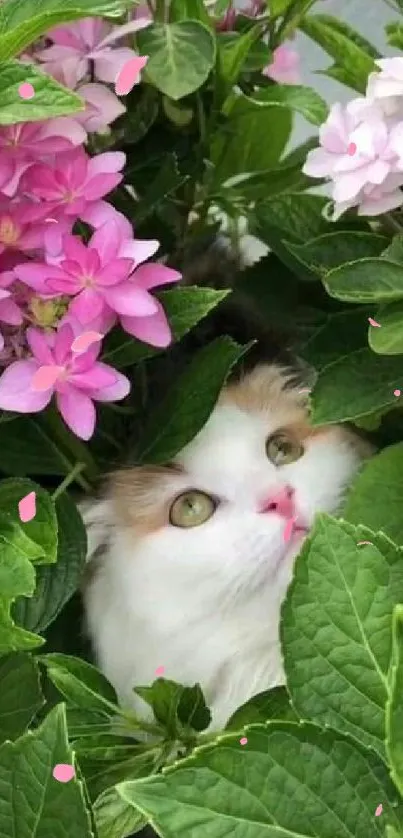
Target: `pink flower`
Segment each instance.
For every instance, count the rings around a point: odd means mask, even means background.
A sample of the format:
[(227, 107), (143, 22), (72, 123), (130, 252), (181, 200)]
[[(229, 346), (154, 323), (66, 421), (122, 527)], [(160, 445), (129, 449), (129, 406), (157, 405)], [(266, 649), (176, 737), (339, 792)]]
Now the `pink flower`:
[(126, 47), (112, 48), (112, 44), (118, 40), (149, 25), (151, 21), (144, 17), (132, 21), (122, 26), (112, 26), (101, 19), (93, 17), (81, 20), (71, 24), (53, 29), (48, 34), (49, 39), (53, 41), (53, 46), (36, 53), (36, 57), (41, 61), (46, 63), (47, 72), (69, 87), (74, 89), (80, 81), (89, 76), (92, 62), (95, 76), (99, 81), (114, 83), (122, 68), (127, 62), (137, 56), (134, 51)]
[(333, 219), (338, 218), (348, 207), (359, 206), (359, 214), (377, 214), (396, 207), (402, 203), (403, 196), (399, 188), (403, 183), (403, 171), (399, 170), (399, 148), (402, 128), (399, 124), (387, 122), (381, 110), (364, 99), (360, 98), (350, 102), (345, 108), (338, 103), (332, 107), (328, 118), (320, 130), (321, 147), (310, 151), (302, 171), (312, 177), (324, 177), (329, 179), (332, 185), (332, 197), (335, 203)]
[[(83, 354), (74, 353), (71, 348), (75, 337), (73, 330), (70, 325), (63, 325), (58, 331), (47, 334), (36, 328), (28, 328), (27, 338), (33, 358), (14, 362), (5, 370), (0, 379), (0, 407), (5, 410), (27, 413), (35, 413), (44, 409), (55, 395), (58, 408), (65, 422), (76, 435), (85, 440), (90, 439), (94, 432), (96, 417), (93, 401), (115, 401), (125, 398), (131, 388), (127, 378), (105, 364), (97, 361), (100, 350), (100, 342), (93, 343)], [(43, 379), (46, 372), (47, 383), (39, 385), (39, 376)]]
[(81, 147), (64, 154), (62, 158), (57, 158), (53, 165), (35, 164), (23, 177), (23, 189), (37, 199), (47, 202), (48, 214), (52, 215), (58, 210), (62, 210), (63, 215), (80, 217), (85, 221), (84, 214), (86, 209), (90, 207), (105, 195), (114, 189), (122, 180), (123, 176), (120, 172), (125, 163), (125, 154), (121, 152), (105, 152), (89, 158)]
[[(7, 259), (7, 256), (0, 259), (0, 322), (12, 326), (20, 326), (23, 321), (23, 316), (20, 308), (13, 295), (11, 287), (16, 279), (12, 269), (13, 264), (13, 260)], [(0, 331), (0, 352), (4, 347), (4, 337)]]
[(380, 72), (371, 73), (368, 79), (366, 95), (369, 101), (374, 102), (381, 106), (387, 115), (392, 115), (402, 109), (403, 85), (403, 56), (376, 60), (375, 64), (380, 68)]
[(19, 123), (8, 126), (0, 126), (0, 185), (3, 192), (9, 197), (13, 197), (18, 187), (21, 176), (32, 164), (44, 157), (66, 151), (85, 142), (87, 138), (84, 128), (74, 119), (65, 117), (38, 122)]
[(24, 251), (30, 251), (39, 248), (43, 245), (46, 226), (44, 219), (47, 213), (46, 206), (31, 203), (27, 201), (0, 200), (0, 255), (7, 248)]
[(272, 63), (268, 65), (262, 72), (264, 75), (281, 84), (290, 84), (292, 85), (299, 84), (301, 80), (300, 73), (300, 60), (298, 52), (286, 44), (282, 44), (274, 50)]
[(86, 104), (86, 109), (75, 117), (84, 127), (88, 133), (105, 133), (110, 125), (120, 116), (125, 113), (126, 109), (120, 100), (109, 88), (102, 84), (94, 83), (90, 83), (79, 86), (76, 92), (83, 99)]

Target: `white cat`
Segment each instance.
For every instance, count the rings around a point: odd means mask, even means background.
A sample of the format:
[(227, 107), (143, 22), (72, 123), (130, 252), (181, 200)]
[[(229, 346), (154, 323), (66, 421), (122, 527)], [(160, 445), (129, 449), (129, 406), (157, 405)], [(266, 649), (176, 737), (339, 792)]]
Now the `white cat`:
[(135, 708), (147, 719), (149, 709), (132, 691), (133, 686), (151, 684), (159, 667), (164, 667), (165, 676), (186, 685), (200, 683), (212, 712), (212, 729), (222, 728), (235, 710), (253, 695), (285, 681), (279, 637), (280, 607), (292, 576), (293, 562), (318, 511), (335, 512), (352, 477), (372, 449), (349, 429), (338, 426), (310, 428), (305, 397), (296, 386), (290, 386), (290, 376), (277, 365), (261, 365), (224, 390), (209, 420), (193, 441), (166, 467), (135, 467), (122, 471), (111, 478), (106, 499), (95, 503), (84, 513), (89, 535), (89, 558), (95, 557), (84, 595), (88, 626), (99, 666), (117, 690), (121, 704)]

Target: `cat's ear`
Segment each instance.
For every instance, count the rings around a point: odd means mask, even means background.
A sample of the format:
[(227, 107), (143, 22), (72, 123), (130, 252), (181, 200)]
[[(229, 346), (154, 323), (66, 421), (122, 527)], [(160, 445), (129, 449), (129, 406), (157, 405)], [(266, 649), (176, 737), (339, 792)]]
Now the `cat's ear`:
[(110, 531), (113, 524), (111, 502), (107, 500), (102, 500), (93, 499), (82, 501), (78, 506), (79, 511), (83, 519), (87, 534), (87, 563), (91, 561), (101, 547), (107, 543)]

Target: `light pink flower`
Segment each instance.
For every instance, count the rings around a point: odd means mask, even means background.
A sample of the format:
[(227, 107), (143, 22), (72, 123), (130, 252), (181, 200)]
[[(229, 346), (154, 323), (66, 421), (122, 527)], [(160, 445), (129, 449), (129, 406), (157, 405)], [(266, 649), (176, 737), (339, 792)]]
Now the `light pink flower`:
[(335, 204), (334, 218), (338, 218), (347, 208), (360, 205), (360, 214), (378, 214), (401, 204), (403, 196), (399, 189), (403, 182), (403, 171), (399, 171), (399, 154), (398, 149), (402, 131), (401, 126), (387, 121), (380, 108), (361, 98), (350, 102), (346, 107), (336, 104), (332, 107), (328, 119), (321, 128), (319, 136), (321, 147), (310, 151), (303, 169), (304, 173), (312, 177), (328, 178), (332, 186), (331, 194)]
[[(27, 338), (33, 358), (14, 362), (5, 370), (0, 379), (0, 407), (5, 410), (27, 413), (36, 413), (44, 409), (55, 394), (57, 406), (65, 422), (76, 435), (85, 440), (90, 439), (94, 432), (96, 417), (93, 401), (115, 401), (125, 398), (131, 388), (127, 378), (109, 366), (97, 360), (100, 350), (100, 342), (93, 343), (83, 354), (74, 353), (71, 348), (75, 337), (73, 330), (70, 325), (63, 325), (58, 331), (46, 334), (39, 329), (31, 328), (27, 329)], [(52, 383), (45, 389), (38, 389), (35, 385), (35, 376), (45, 366), (52, 374)]]
[(403, 84), (403, 57), (394, 57), (377, 60), (374, 63), (380, 68), (380, 72), (371, 73), (368, 79), (366, 95), (369, 101), (374, 102), (381, 106), (387, 115), (392, 115), (402, 110)]
[(86, 131), (74, 118), (62, 117), (39, 122), (18, 123), (13, 125), (0, 127), (0, 184), (2, 192), (9, 197), (13, 197), (17, 190), (21, 176), (34, 162), (39, 162), (42, 158), (64, 152), (84, 143), (87, 138)]
[(88, 83), (78, 87), (76, 92), (84, 101), (86, 105), (86, 109), (75, 117), (84, 127), (88, 133), (105, 133), (110, 125), (127, 110), (117, 96), (104, 84), (92, 83)]
[(301, 83), (300, 64), (300, 58), (298, 52), (294, 49), (286, 44), (282, 44), (273, 51), (273, 61), (263, 69), (262, 74), (281, 84), (286, 84), (295, 85)]
[(74, 89), (78, 83), (89, 76), (92, 61), (96, 80), (114, 83), (122, 68), (127, 62), (136, 56), (135, 51), (127, 47), (112, 48), (112, 44), (130, 34), (150, 25), (151, 21), (144, 17), (132, 21), (122, 26), (112, 26), (101, 19), (93, 17), (81, 20), (71, 24), (53, 29), (48, 34), (49, 39), (53, 41), (53, 45), (36, 53), (36, 57), (46, 64), (46, 70), (58, 80)]
[(24, 174), (22, 184), (24, 191), (43, 202), (47, 202), (49, 216), (61, 210), (63, 215), (72, 216), (84, 218), (85, 210), (115, 188), (122, 180), (123, 176), (120, 172), (125, 163), (125, 154), (121, 152), (109, 152), (98, 154), (90, 159), (81, 147), (65, 153), (61, 159), (57, 158), (53, 165), (46, 164), (36, 164)]

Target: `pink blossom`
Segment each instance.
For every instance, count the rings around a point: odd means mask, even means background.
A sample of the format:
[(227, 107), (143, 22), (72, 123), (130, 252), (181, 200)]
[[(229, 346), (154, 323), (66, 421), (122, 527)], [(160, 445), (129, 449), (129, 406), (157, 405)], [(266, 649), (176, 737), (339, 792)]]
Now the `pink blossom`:
[(281, 84), (288, 84), (292, 85), (299, 84), (301, 80), (300, 71), (300, 60), (298, 52), (294, 49), (286, 44), (282, 44), (273, 51), (273, 61), (262, 70), (262, 74)]
[(47, 209), (44, 205), (34, 204), (24, 200), (18, 201), (0, 200), (0, 255), (7, 248), (23, 251), (30, 251), (40, 248), (43, 244), (46, 227), (44, 219), (47, 213)]
[(36, 164), (24, 174), (22, 186), (27, 193), (47, 203), (49, 215), (53, 215), (57, 210), (61, 210), (64, 215), (84, 218), (85, 210), (90, 207), (105, 195), (114, 189), (122, 180), (123, 176), (120, 172), (125, 163), (125, 154), (121, 152), (109, 152), (98, 154), (90, 159), (81, 147), (65, 153), (61, 159), (57, 158), (53, 164)]
[(329, 179), (332, 186), (331, 194), (335, 204), (333, 219), (338, 218), (348, 207), (359, 206), (359, 214), (377, 214), (396, 207), (402, 203), (403, 196), (399, 188), (403, 183), (403, 171), (399, 170), (399, 146), (403, 127), (386, 121), (380, 108), (361, 98), (351, 102), (345, 107), (339, 104), (332, 106), (328, 119), (321, 128), (319, 138), (322, 146), (309, 152), (303, 171), (311, 177), (324, 177)]
[[(84, 353), (79, 354), (72, 351), (72, 344), (75, 337), (72, 326), (65, 324), (57, 332), (45, 333), (32, 327), (27, 330), (27, 338), (32, 355), (29, 359), (13, 362), (3, 373), (0, 379), (0, 407), (5, 410), (27, 413), (35, 413), (44, 409), (55, 394), (57, 406), (65, 422), (76, 435), (85, 440), (90, 439), (94, 432), (96, 417), (93, 401), (115, 401), (125, 398), (131, 388), (127, 378), (109, 366), (97, 360), (100, 350), (100, 342), (93, 343)], [(49, 386), (45, 389), (37, 388), (35, 377), (45, 367), (49, 370)]]
[(106, 85), (95, 83), (88, 83), (78, 87), (76, 93), (84, 100), (86, 107), (84, 111), (76, 115), (76, 119), (80, 122), (88, 133), (105, 133), (110, 125), (120, 116), (125, 113), (126, 109), (120, 100)]
[(53, 29), (48, 34), (49, 39), (53, 41), (53, 45), (36, 53), (36, 57), (41, 61), (46, 63), (47, 72), (69, 87), (74, 89), (80, 81), (88, 77), (93, 63), (95, 77), (100, 81), (114, 83), (122, 68), (127, 62), (136, 56), (135, 51), (127, 47), (114, 48), (110, 46), (122, 38), (149, 25), (151, 21), (143, 17), (132, 21), (122, 26), (112, 26), (99, 18), (87, 18), (68, 25)]
[[(21, 310), (14, 297), (11, 286), (15, 283), (16, 278), (12, 270), (13, 260), (10, 261), (7, 256), (0, 258), (0, 322), (12, 326), (20, 326), (23, 321), (23, 316)], [(0, 331), (0, 352), (4, 347), (4, 337)]]
[(74, 119), (65, 117), (38, 122), (19, 123), (0, 127), (0, 185), (3, 193), (10, 197), (14, 196), (18, 187), (21, 176), (32, 164), (44, 157), (66, 151), (85, 142), (87, 138), (84, 128)]
[(376, 60), (375, 64), (380, 68), (380, 72), (371, 73), (368, 79), (366, 95), (369, 101), (374, 102), (381, 106), (387, 115), (392, 115), (398, 112), (402, 108), (403, 86), (403, 57), (395, 57)]

